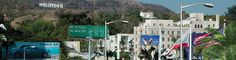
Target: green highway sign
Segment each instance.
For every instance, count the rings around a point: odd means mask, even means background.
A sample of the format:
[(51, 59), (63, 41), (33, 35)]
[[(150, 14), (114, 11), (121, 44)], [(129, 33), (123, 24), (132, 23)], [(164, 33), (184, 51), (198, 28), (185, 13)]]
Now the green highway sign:
[[(97, 38), (104, 38), (105, 36), (104, 37), (105, 33), (105, 26), (98, 26), (84, 25), (70, 25), (69, 28), (68, 32), (69, 31), (68, 33), (70, 38), (84, 38), (88, 37)], [(109, 30), (107, 29), (106, 29), (107, 31)], [(107, 34), (106, 36), (108, 36)]]

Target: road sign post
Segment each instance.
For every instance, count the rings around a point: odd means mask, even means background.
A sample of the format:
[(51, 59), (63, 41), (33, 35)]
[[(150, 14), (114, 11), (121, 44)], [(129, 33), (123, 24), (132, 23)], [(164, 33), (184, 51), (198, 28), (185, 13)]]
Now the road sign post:
[(104, 31), (109, 29), (105, 28), (105, 26), (95, 26), (85, 25), (87, 26), (81, 25), (70, 25), (68, 30), (68, 34), (70, 38), (88, 38), (89, 44), (89, 60), (91, 60), (91, 40), (93, 40), (93, 38), (103, 38), (107, 36), (105, 32), (107, 31)]

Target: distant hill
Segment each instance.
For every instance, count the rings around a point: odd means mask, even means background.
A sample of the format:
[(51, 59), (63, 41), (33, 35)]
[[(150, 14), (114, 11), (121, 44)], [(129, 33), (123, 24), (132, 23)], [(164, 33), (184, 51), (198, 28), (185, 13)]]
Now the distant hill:
[[(69, 24), (90, 25), (103, 25), (104, 21), (123, 20), (128, 20), (130, 23), (127, 25), (118, 23), (109, 25), (110, 33), (110, 34), (123, 33), (133, 33), (133, 27), (138, 25), (141, 22), (145, 20), (139, 16), (139, 12), (143, 11), (146, 12), (154, 12), (154, 16), (160, 19), (168, 19), (172, 17), (177, 15), (172, 11), (165, 7), (161, 5), (157, 5), (144, 3), (139, 2), (135, 0), (0, 0), (0, 14), (6, 14), (10, 16), (12, 20), (11, 25), (13, 28), (17, 28), (21, 23), (27, 23), (27, 21), (30, 21), (38, 19), (50, 21), (57, 20), (63, 21), (61, 20), (64, 20), (68, 22), (65, 24)], [(42, 3), (63, 4), (63, 8), (50, 8), (40, 7), (39, 3)], [(50, 4), (47, 6), (51, 6)]]
[(44, 10), (42, 11), (53, 10), (58, 10), (60, 9), (49, 8), (45, 8), (39, 7), (39, 3), (59, 3), (64, 5), (64, 8), (62, 9), (75, 9), (92, 10), (96, 10), (106, 12), (120, 12), (124, 11), (128, 9), (134, 9), (142, 11), (150, 11), (155, 12), (155, 16), (157, 17), (161, 17), (161, 15), (166, 15), (175, 14), (174, 12), (165, 7), (161, 5), (156, 5), (144, 3), (141, 3), (135, 0), (1, 0), (0, 3), (0, 13), (7, 13), (9, 15), (15, 15), (19, 16), (32, 13), (35, 13), (35, 11)]

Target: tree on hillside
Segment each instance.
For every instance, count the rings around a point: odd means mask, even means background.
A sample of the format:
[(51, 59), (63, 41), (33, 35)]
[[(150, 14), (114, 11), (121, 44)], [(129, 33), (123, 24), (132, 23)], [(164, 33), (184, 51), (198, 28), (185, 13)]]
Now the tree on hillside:
[(225, 41), (222, 43), (226, 45), (223, 46), (225, 47), (227, 52), (225, 53), (226, 57), (225, 56), (226, 60), (235, 60), (236, 58), (236, 54), (234, 53), (236, 53), (235, 49), (236, 50), (235, 46), (236, 48), (236, 40), (235, 42), (236, 38), (235, 36), (236, 36), (235, 32), (236, 34), (236, 26), (235, 28), (236, 24), (236, 21), (232, 21), (227, 27), (225, 33)]
[(60, 18), (59, 23), (63, 24), (64, 25), (68, 25), (72, 24), (79, 25), (97, 25), (104, 26), (105, 21), (110, 22), (110, 21), (125, 20), (129, 21), (129, 23), (128, 24), (120, 23), (122, 22), (113, 23), (109, 25), (108, 24), (109, 34), (113, 35), (119, 33), (133, 33), (133, 27), (138, 25), (139, 22), (143, 22), (143, 20), (139, 15), (140, 10), (139, 12), (139, 10), (131, 9), (128, 10), (120, 13), (116, 12), (102, 12), (98, 10), (91, 11), (87, 12), (82, 12), (78, 14), (73, 14), (69, 12), (67, 13), (58, 13), (58, 14)]
[[(174, 20), (175, 21), (180, 21), (180, 13), (178, 14), (171, 14), (169, 18), (170, 19)], [(183, 20), (189, 18), (189, 13), (188, 13), (185, 11), (183, 11)]]
[(236, 21), (236, 17), (235, 19), (236, 15), (236, 5), (233, 6), (228, 8), (228, 12), (226, 12), (226, 16), (230, 19), (228, 20), (235, 21)]
[(25, 23), (21, 24), (20, 28), (16, 29), (21, 31), (23, 32), (22, 37), (25, 37), (20, 40), (32, 41), (49, 41), (62, 40), (66, 39), (67, 33), (67, 26), (63, 25), (52, 24), (54, 23), (52, 22), (43, 20), (39, 19), (40, 20), (35, 20), (29, 23)]

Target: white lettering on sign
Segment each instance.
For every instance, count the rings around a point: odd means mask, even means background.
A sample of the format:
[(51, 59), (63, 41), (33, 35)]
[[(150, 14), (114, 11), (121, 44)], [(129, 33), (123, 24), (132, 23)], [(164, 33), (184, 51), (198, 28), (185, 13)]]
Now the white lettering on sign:
[(85, 34), (86, 30), (70, 30), (70, 32), (84, 32)]
[(64, 5), (63, 4), (51, 3), (39, 3), (40, 8), (41, 7), (54, 8), (63, 8)]

